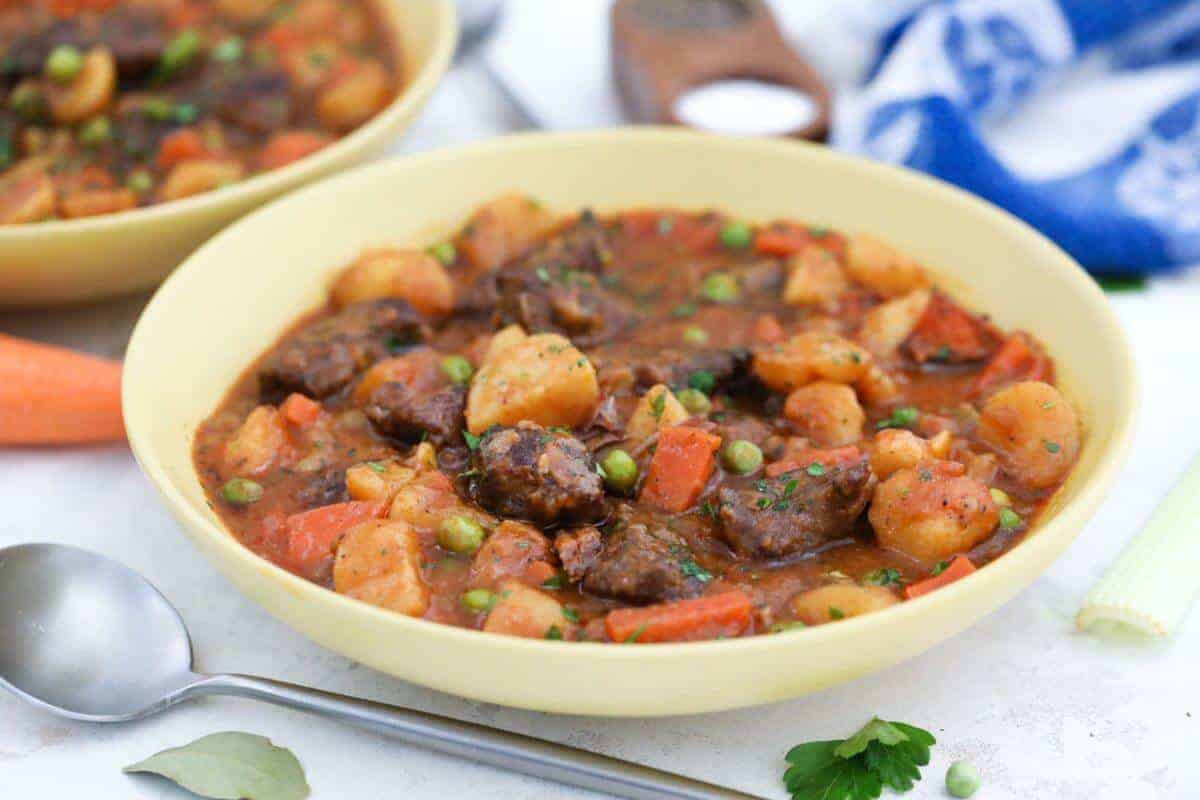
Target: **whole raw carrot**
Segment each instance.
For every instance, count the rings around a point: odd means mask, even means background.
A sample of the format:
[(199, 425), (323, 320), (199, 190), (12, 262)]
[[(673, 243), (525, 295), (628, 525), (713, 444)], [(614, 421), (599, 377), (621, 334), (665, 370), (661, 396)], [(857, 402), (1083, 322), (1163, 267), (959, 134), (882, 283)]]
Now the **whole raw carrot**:
[(0, 445), (44, 445), (90, 443), (119, 440), (125, 437), (121, 409), (121, 366), (118, 362), (0, 334)]

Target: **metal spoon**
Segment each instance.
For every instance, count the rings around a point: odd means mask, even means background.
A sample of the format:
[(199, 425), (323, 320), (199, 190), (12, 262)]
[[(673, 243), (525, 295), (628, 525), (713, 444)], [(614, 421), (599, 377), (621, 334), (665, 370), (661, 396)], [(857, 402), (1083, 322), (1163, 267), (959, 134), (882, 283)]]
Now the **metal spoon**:
[(191, 642), (179, 613), (147, 580), (121, 564), (85, 550), (55, 544), (27, 544), (0, 549), (0, 684), (29, 702), (55, 714), (90, 722), (123, 722), (145, 717), (185, 700), (211, 695), (231, 695), (261, 700), (331, 718), (440, 752), (541, 778), (637, 800), (749, 800), (755, 796), (624, 761), (480, 725), (263, 678), (235, 674), (209, 675), (193, 672)]

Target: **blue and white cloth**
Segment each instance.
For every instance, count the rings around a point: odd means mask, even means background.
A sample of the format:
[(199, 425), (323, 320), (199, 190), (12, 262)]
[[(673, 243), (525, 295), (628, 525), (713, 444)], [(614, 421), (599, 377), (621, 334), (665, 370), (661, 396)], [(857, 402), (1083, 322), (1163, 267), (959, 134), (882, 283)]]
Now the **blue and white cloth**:
[[(1200, 70), (1163, 91), (1164, 67), (1200, 67), (1200, 2), (1175, 0), (944, 0), (921, 3), (879, 35), (878, 60), (860, 91), (838, 104), (832, 142), (839, 148), (922, 170), (965, 188), (1015, 213), (1045, 233), (1094, 273), (1156, 272), (1200, 261)], [(1091, 102), (1105, 105), (1091, 113), (1110, 116), (1128, 128), (1124, 142), (1067, 173), (1043, 180), (1020, 174), (993, 151), (982, 131), (1034, 99), (1052, 102), (1058, 80), (1088, 58), (1094, 71), (1111, 72), (1114, 80), (1145, 81), (1145, 90), (1166, 97), (1148, 114), (1112, 101), (1103, 91), (1092, 92)], [(1039, 147), (1038, 136), (1055, 137), (1055, 129), (1030, 130), (1029, 147)]]

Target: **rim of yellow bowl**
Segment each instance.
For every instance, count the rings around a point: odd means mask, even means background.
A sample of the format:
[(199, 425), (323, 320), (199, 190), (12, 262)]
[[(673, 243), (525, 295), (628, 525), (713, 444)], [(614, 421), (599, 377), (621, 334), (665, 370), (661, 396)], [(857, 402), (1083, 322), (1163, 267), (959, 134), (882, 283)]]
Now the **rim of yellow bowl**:
[[(392, 102), (367, 122), (315, 153), (283, 167), (254, 175), (232, 186), (180, 199), (114, 213), (76, 219), (59, 219), (16, 225), (0, 226), (0, 244), (18, 239), (91, 232), (103, 232), (186, 214), (217, 206), (251, 200), (255, 197), (269, 197), (308, 175), (320, 175), (322, 168), (354, 151), (366, 140), (383, 133), (428, 98), (449, 66), (458, 42), (459, 22), (453, 0), (428, 0), (434, 4), (437, 15), (437, 35), (428, 57), (413, 78), (403, 86)], [(403, 34), (394, 28), (389, 11), (389, 25), (402, 46)], [(389, 0), (370, 0), (379, 5)]]
[(371, 171), (419, 169), (424, 165), (485, 153), (539, 148), (551, 145), (620, 147), (623, 140), (667, 144), (707, 140), (716, 148), (774, 151), (784, 157), (799, 148), (835, 161), (849, 169), (868, 172), (875, 180), (950, 196), (961, 213), (976, 215), (1034, 248), (1046, 250), (1084, 302), (1102, 308), (1103, 328), (1092, 335), (1112, 342), (1119, 358), (1109, 366), (1120, 374), (1123, 391), (1113, 429), (1093, 470), (1085, 476), (1072, 501), (1052, 511), (1015, 547), (966, 578), (921, 597), (855, 618), (778, 635), (768, 634), (701, 642), (641, 644), (624, 648), (617, 643), (577, 642), (563, 643), (501, 635), (405, 616), (357, 601), (295, 575), (247, 549), (228, 530), (204, 517), (168, 477), (138, 419), (126, 417), (130, 445), (139, 464), (171, 509), (195, 531), (202, 531), (235, 559), (292, 594), (354, 614), (362, 614), (416, 634), (457, 639), (486, 648), (525, 650), (545, 658), (632, 659), (662, 658), (786, 647), (799, 642), (816, 647), (834, 646), (869, 629), (951, 605), (968, 592), (998, 591), (1016, 584), (1024, 586), (1025, 562), (1054, 558), (1046, 554), (1068, 546), (1109, 490), (1130, 449), (1138, 403), (1137, 375), (1127, 339), (1098, 284), (1063, 250), (1019, 218), (957, 187), (916, 171), (847, 155), (807, 142), (729, 137), (666, 127), (639, 126), (578, 132), (529, 132), (373, 163), (308, 186), (253, 211), (204, 244), (166, 280), (146, 308), (133, 333), (127, 354), (123, 390), (125, 401), (135, 391), (143, 332), (156, 326), (156, 318), (170, 311), (176, 286), (188, 276), (190, 263), (221, 247), (226, 231), (256, 224), (256, 218), (311, 193), (336, 193), (341, 186), (365, 179)]

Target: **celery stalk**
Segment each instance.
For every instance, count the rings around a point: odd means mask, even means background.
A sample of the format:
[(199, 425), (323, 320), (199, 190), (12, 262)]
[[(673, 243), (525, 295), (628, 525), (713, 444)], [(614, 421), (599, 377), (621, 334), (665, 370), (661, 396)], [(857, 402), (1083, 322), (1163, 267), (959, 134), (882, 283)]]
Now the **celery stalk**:
[(1077, 627), (1085, 629), (1100, 621), (1121, 623), (1156, 636), (1168, 636), (1175, 630), (1200, 590), (1200, 456), (1191, 465), (1145, 526), (1131, 542), (1089, 594), (1076, 618)]

